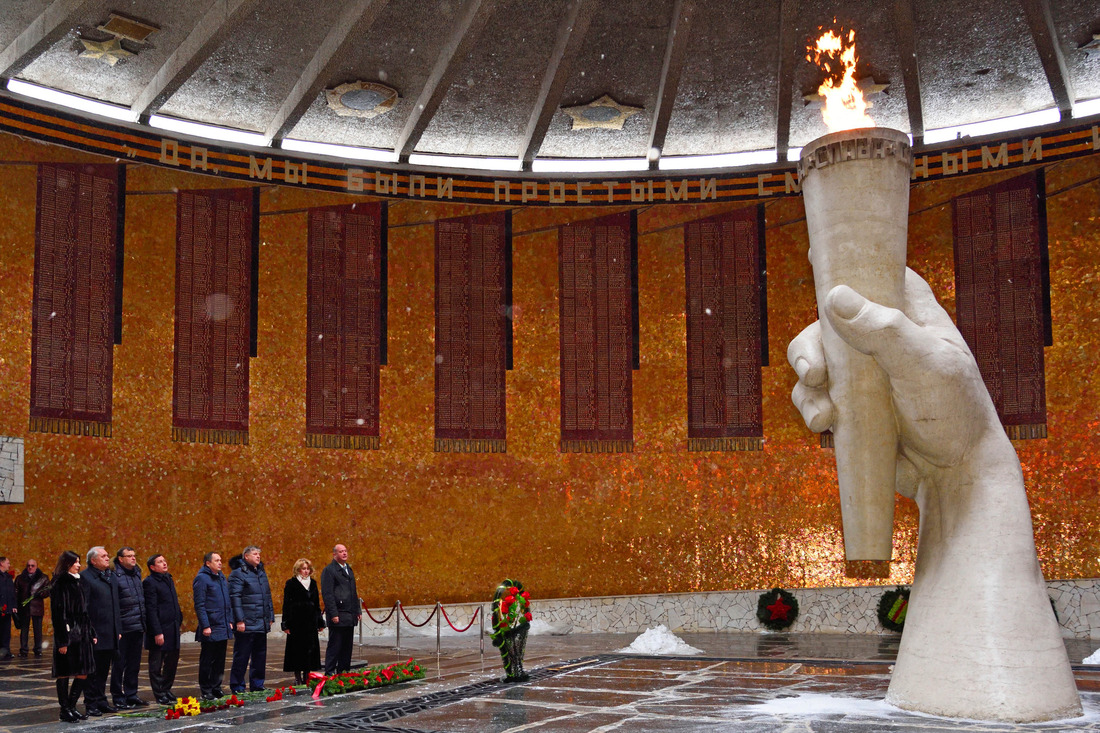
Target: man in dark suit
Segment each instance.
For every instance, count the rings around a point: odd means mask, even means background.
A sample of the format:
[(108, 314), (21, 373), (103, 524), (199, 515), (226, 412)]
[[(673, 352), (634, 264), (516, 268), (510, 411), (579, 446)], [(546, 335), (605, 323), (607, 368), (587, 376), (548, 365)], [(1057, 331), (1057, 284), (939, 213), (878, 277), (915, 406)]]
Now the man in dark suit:
[(174, 580), (169, 572), (166, 558), (159, 553), (150, 557), (146, 562), (151, 574), (142, 582), (147, 613), (147, 627), (145, 643), (148, 650), (148, 669), (150, 684), (158, 703), (174, 706), (178, 699), (172, 690), (179, 662), (182, 615)]
[(322, 571), (321, 590), (329, 633), (325, 659), (325, 674), (329, 675), (350, 670), (355, 628), (361, 617), (361, 606), (358, 596), (354, 573), (347, 563), (348, 551), (344, 545), (338, 543), (333, 550), (333, 561)]
[(117, 653), (122, 627), (117, 577), (111, 570), (109, 554), (101, 545), (90, 549), (87, 554), (88, 569), (80, 575), (80, 582), (87, 602), (89, 617), (96, 634), (94, 653), (96, 668), (94, 674), (88, 678), (84, 692), (85, 706), (88, 716), (98, 716), (105, 712), (114, 713), (118, 710), (107, 701), (106, 688), (112, 663), (117, 663)]

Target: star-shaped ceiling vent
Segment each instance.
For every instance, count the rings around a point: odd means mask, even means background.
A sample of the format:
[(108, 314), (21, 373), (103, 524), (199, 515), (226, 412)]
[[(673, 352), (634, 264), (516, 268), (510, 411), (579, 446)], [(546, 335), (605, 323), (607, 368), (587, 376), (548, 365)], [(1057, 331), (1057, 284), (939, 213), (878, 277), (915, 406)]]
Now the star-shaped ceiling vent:
[(367, 118), (374, 118), (390, 110), (399, 98), (397, 90), (376, 82), (355, 81), (357, 82), (346, 83), (325, 91), (327, 101), (330, 108), (339, 116)]
[(80, 54), (81, 58), (95, 59), (112, 66), (125, 58), (136, 55), (137, 51), (123, 45), (123, 40), (136, 44), (143, 44), (149, 36), (158, 31), (159, 28), (116, 13), (111, 13), (107, 21), (96, 28), (107, 38), (88, 38), (82, 33), (77, 37), (85, 49)]
[(572, 130), (597, 128), (602, 129), (622, 130), (624, 124), (628, 118), (642, 111), (642, 108), (632, 107), (620, 104), (606, 94), (598, 99), (585, 105), (561, 108), (563, 112), (572, 118)]

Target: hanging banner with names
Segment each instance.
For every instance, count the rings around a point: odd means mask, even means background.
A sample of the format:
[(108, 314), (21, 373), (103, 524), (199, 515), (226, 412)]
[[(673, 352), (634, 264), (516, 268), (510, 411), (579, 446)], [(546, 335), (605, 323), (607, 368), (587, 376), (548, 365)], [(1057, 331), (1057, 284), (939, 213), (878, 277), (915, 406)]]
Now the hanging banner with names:
[(38, 165), (31, 351), (30, 431), (110, 438), (112, 431), (113, 345), (121, 342), (121, 302), (125, 185), (125, 165), (43, 164)]
[(256, 356), (256, 303), (258, 287), (258, 188), (180, 191), (177, 195), (176, 297), (172, 437), (173, 441), (248, 445), (249, 411), (249, 356)]
[(953, 220), (957, 325), (974, 355), (1003, 425), (1011, 439), (1046, 438), (1046, 417), (1044, 345), (1052, 345), (1050, 310), (1049, 267), (1046, 234), (1044, 177), (1041, 169), (961, 196), (953, 200)]
[(763, 433), (761, 367), (766, 364), (766, 299), (763, 204), (684, 224), (687, 309), (687, 363), (688, 449), (695, 451), (762, 450)]
[(384, 330), (387, 218), (386, 202), (374, 202), (365, 204), (312, 208), (308, 215), (307, 364), (306, 437), (308, 446), (323, 448), (376, 449), (380, 448), (379, 386)]
[(639, 367), (637, 279), (637, 234), (636, 211), (631, 211), (559, 226), (561, 452), (633, 452), (632, 394), (632, 369)]
[(506, 452), (506, 370), (511, 368), (512, 323), (511, 316), (511, 211), (436, 221), (435, 231), (435, 452)]

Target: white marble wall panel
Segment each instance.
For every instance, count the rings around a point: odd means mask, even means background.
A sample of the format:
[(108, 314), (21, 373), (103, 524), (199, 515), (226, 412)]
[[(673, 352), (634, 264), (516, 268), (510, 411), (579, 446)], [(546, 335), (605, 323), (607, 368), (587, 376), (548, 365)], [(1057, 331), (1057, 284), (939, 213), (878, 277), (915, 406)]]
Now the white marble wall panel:
[(24, 443), (22, 438), (0, 436), (0, 504), (23, 503), (25, 487), (24, 480)]
[[(534, 617), (550, 625), (554, 633), (640, 633), (661, 623), (674, 632), (724, 631), (769, 633), (756, 619), (757, 601), (762, 590), (552, 599), (531, 599)], [(882, 594), (894, 586), (789, 589), (799, 603), (799, 615), (789, 632), (854, 634), (891, 634), (878, 624), (877, 605)], [(1063, 637), (1100, 640), (1100, 579), (1048, 581), (1048, 590), (1061, 623)], [(479, 604), (447, 604), (447, 613), (457, 628), (464, 628)], [(393, 636), (395, 620), (391, 618), (386, 624), (376, 625), (363, 615), (363, 636)], [(431, 606), (409, 606), (404, 609), (413, 621), (421, 622), (431, 610)], [(402, 618), (402, 636), (434, 634), (435, 619), (425, 629), (414, 632)], [(375, 618), (385, 618), (390, 609), (370, 609)], [(455, 635), (443, 620), (442, 636)], [(480, 623), (476, 623), (466, 632), (476, 636)], [(491, 607), (486, 602), (483, 606), (488, 613)]]

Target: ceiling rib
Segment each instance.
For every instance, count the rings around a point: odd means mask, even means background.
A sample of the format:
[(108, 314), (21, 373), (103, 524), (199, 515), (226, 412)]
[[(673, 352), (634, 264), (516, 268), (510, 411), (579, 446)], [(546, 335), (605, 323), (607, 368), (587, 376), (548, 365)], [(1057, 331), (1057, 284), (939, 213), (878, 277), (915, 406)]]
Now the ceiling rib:
[(216, 0), (191, 32), (168, 58), (131, 105), (131, 109), (135, 116), (145, 118), (161, 107), (191, 76), (198, 68), (220, 45), (223, 40), (243, 18), (246, 12), (250, 10), (257, 0)]
[(663, 149), (670, 119), (676, 97), (681, 74), (687, 51), (695, 5), (694, 0), (676, 0), (672, 17), (658, 92), (656, 110), (651, 127), (647, 152), (650, 159), (650, 170), (656, 170), (658, 166), (658, 159)]
[(17, 76), (41, 54), (67, 34), (78, 21), (86, 0), (54, 0), (5, 48), (0, 51), (0, 77), (9, 78)]
[(597, 7), (597, 0), (572, 0), (559, 29), (556, 42), (541, 83), (538, 98), (532, 110), (525, 133), (522, 158), (523, 170), (529, 170), (545, 137), (550, 124), (560, 104), (561, 98)]
[(458, 64), (454, 63), (456, 57), (463, 59), (468, 55), (496, 4), (497, 0), (468, 0), (458, 16), (451, 35), (443, 47), (430, 75), (400, 133), (395, 146), (401, 162), (407, 162), (409, 155), (415, 148), (442, 101), (458, 68)]
[(1054, 100), (1060, 111), (1062, 120), (1071, 119), (1074, 96), (1072, 85), (1055, 29), (1049, 0), (1021, 0), (1032, 36), (1043, 66)]
[(359, 35), (372, 25), (389, 0), (358, 0), (347, 5), (319, 46), (313, 57), (303, 70), (300, 77), (267, 127), (265, 135), (269, 140), (280, 140), (288, 134), (310, 107), (322, 89), (332, 82), (331, 78), (341, 60), (337, 53), (350, 35)]
[(776, 131), (776, 152), (778, 161), (782, 162), (786, 159), (789, 145), (795, 63), (798, 57), (796, 50), (798, 9), (799, 4), (798, 0), (782, 0), (780, 8), (777, 81), (776, 115), (775, 119)]
[(907, 109), (914, 146), (923, 143), (924, 129), (920, 74), (917, 54), (913, 0), (894, 0), (895, 34), (906, 97)]

